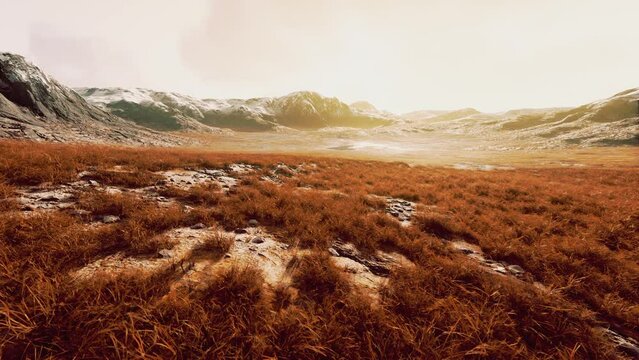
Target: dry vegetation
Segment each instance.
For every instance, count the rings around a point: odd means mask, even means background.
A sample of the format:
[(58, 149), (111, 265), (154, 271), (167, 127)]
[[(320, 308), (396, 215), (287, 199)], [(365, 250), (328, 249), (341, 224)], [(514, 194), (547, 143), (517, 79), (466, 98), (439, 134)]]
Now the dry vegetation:
[[(1, 142), (0, 151), (0, 358), (271, 358), (294, 359), (321, 358), (476, 358), (499, 359), (524, 358), (617, 358), (623, 356), (597, 328), (608, 325), (627, 337), (639, 338), (639, 173), (636, 168), (523, 169), (508, 171), (478, 172), (367, 161), (268, 155), (239, 155), (169, 149), (133, 149), (98, 146)], [(292, 275), (290, 286), (271, 287), (265, 284), (261, 272), (250, 265), (225, 268), (210, 278), (203, 287), (179, 297), (169, 291), (173, 274), (130, 275), (87, 282), (75, 282), (69, 273), (102, 256), (120, 251), (130, 254), (151, 254), (171, 246), (162, 235), (168, 230), (200, 223), (232, 231), (246, 226), (252, 218), (282, 241), (308, 251), (293, 258), (289, 265)], [(104, 184), (132, 188), (146, 187), (161, 180), (152, 172), (177, 168), (222, 168), (236, 162), (258, 165), (260, 172), (243, 175), (238, 186), (224, 193), (215, 185), (187, 189), (167, 188), (160, 194), (176, 201), (166, 207), (128, 192), (109, 194), (89, 188), (78, 194), (75, 209), (85, 210), (82, 215), (69, 211), (22, 212), (12, 199), (15, 189), (28, 186), (48, 187), (78, 180), (78, 173), (92, 170), (94, 179)], [(416, 265), (394, 270), (375, 301), (355, 289), (328, 257), (327, 249), (336, 239), (356, 245), (363, 253), (385, 248), (400, 252)], [(455, 239), (478, 245), (489, 258), (523, 267), (527, 281), (496, 275), (446, 245)], [(369, 194), (398, 197), (419, 203), (413, 226), (404, 227), (383, 212), (385, 204)], [(259, 179), (278, 162), (316, 164), (283, 177), (280, 185)], [(225, 253), (233, 244), (221, 235), (208, 239), (201, 248)], [(92, 221), (105, 214), (121, 217), (118, 223), (92, 226)], [(112, 171), (114, 167), (134, 172)]]

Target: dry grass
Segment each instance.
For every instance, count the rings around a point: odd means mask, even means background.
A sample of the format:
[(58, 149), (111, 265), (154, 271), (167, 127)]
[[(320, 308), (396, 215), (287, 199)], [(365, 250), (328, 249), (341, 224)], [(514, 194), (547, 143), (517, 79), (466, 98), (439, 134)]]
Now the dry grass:
[(5, 183), (0, 180), (0, 212), (11, 210), (15, 210), (17, 207), (16, 201), (11, 199), (15, 192), (15, 187)]
[[(250, 162), (268, 170), (281, 161), (290, 165), (313, 162), (317, 167), (283, 177), (281, 186), (258, 180), (261, 173), (242, 176), (239, 186), (225, 194), (217, 187), (197, 186), (187, 190), (164, 188), (162, 194), (177, 202), (164, 208), (133, 193), (109, 194), (89, 189), (78, 194), (77, 208), (91, 212), (87, 218), (59, 211), (39, 212), (27, 216), (10, 206), (0, 216), (0, 358), (271, 358), (294, 359), (329, 358), (541, 358), (616, 358), (620, 356), (594, 327), (603, 320), (637, 339), (639, 332), (639, 172), (635, 168), (523, 169), (511, 171), (477, 172), (428, 167), (410, 167), (405, 164), (289, 156), (220, 154), (174, 149), (131, 149), (114, 147), (0, 142), (0, 201), (10, 198), (17, 187), (29, 185), (49, 186), (77, 180), (77, 173), (102, 168), (101, 183), (136, 188), (155, 184), (158, 180), (148, 172), (189, 167), (221, 168), (233, 162)], [(292, 286), (268, 287), (259, 271), (249, 266), (225, 268), (206, 281), (202, 289), (177, 297), (169, 289), (175, 273), (129, 276), (78, 284), (68, 273), (105, 255), (122, 250), (132, 255), (148, 254), (171, 245), (162, 234), (171, 229), (202, 223), (231, 230), (245, 226), (253, 218), (280, 240), (310, 250), (310, 255), (296, 257), (291, 264)], [(416, 264), (393, 272), (375, 302), (357, 292), (330, 260), (325, 249), (336, 240), (354, 243), (361, 251), (391, 250), (400, 252)], [(463, 240), (480, 246), (489, 258), (522, 266), (531, 278), (553, 291), (541, 291), (530, 283), (491, 274), (469, 259), (448, 249), (448, 241)], [(369, 194), (402, 198), (419, 202), (413, 226), (405, 228), (383, 212), (385, 203)], [(233, 241), (222, 236), (213, 236), (205, 240), (206, 251), (227, 252)], [(122, 221), (97, 227), (87, 224), (104, 215), (117, 215)], [(118, 165), (136, 172), (113, 175), (107, 171)]]
[(220, 188), (216, 183), (206, 183), (208, 184), (197, 185), (192, 187), (188, 190), (184, 190), (176, 187), (169, 186), (160, 190), (159, 195), (169, 198), (174, 198), (178, 199), (182, 202), (194, 205), (199, 205), (212, 206), (216, 205), (220, 202), (221, 196), (219, 192)]
[(195, 249), (197, 250), (209, 252), (216, 254), (222, 255), (228, 252), (232, 248), (234, 241), (234, 237), (230, 236), (223, 232), (218, 231), (213, 234), (208, 236), (202, 240), (202, 243)]
[(162, 179), (161, 177), (147, 170), (132, 169), (122, 170), (119, 171), (99, 169), (81, 178), (88, 180), (94, 180), (101, 184), (116, 186), (122, 186), (128, 188), (139, 188), (153, 185)]

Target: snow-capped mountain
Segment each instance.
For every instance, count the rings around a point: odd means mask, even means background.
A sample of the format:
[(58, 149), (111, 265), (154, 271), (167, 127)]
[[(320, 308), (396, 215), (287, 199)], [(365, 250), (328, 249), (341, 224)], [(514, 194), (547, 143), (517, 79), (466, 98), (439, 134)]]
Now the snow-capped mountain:
[(143, 126), (158, 130), (205, 130), (210, 127), (215, 128), (226, 128), (241, 131), (268, 131), (284, 127), (302, 130), (310, 130), (328, 127), (339, 127), (368, 128), (391, 124), (395, 119), (388, 114), (374, 113), (351, 107), (336, 98), (328, 98), (314, 92), (296, 92), (285, 96), (272, 98), (232, 99), (198, 99), (181, 94), (155, 91), (146, 89), (100, 88), (79, 88), (75, 90), (90, 102), (113, 114), (133, 121)]
[[(2, 96), (2, 101), (5, 105), (2, 109), (2, 114), (6, 116), (13, 116), (22, 119), (31, 115), (43, 118), (56, 118), (71, 122), (83, 121), (87, 118), (103, 122), (113, 122), (115, 118), (87, 103), (83, 98), (73, 91), (67, 88), (48, 76), (37, 67), (29, 63), (21, 56), (8, 53), (0, 53), (0, 92)], [(12, 112), (8, 111), (9, 102), (15, 107)]]
[(88, 103), (85, 99), (69, 88), (61, 84), (27, 61), (22, 56), (9, 53), (0, 53), (0, 137), (10, 137), (65, 141), (69, 140), (161, 144), (175, 143), (162, 135), (150, 132), (122, 119), (112, 115)]

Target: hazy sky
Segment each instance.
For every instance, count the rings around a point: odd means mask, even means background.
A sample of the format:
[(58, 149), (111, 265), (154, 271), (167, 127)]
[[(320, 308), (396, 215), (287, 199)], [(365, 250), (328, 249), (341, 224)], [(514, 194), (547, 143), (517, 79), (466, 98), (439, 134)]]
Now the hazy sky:
[(639, 0), (358, 0), (95, 0), (0, 0), (0, 50), (20, 53), (67, 85), (143, 87), (176, 91), (200, 97), (241, 97), (276, 96), (299, 90), (313, 90), (348, 101), (368, 100), (380, 108), (400, 112), (422, 109), (448, 109), (474, 107), (484, 111), (500, 111), (514, 108), (578, 105), (639, 85)]

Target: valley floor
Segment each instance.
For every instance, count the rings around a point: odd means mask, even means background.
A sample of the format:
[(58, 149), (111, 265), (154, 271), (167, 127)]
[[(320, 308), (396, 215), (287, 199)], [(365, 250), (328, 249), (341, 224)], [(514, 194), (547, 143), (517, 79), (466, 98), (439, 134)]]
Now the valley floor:
[(0, 143), (0, 358), (271, 358), (294, 359), (329, 358), (474, 358), (607, 359), (639, 357), (639, 170), (631, 148), (601, 157), (593, 150), (582, 149), (582, 158), (546, 153), (551, 163), (520, 168), (523, 162), (497, 160), (493, 157), (446, 162), (447, 167), (318, 156), (236, 153), (194, 149), (138, 148), (4, 141)]
[(219, 134), (199, 134), (179, 133), (180, 136), (194, 139), (199, 150), (222, 152), (269, 153), (280, 153), (325, 156), (369, 160), (400, 161), (417, 165), (433, 165), (462, 168), (527, 167), (625, 167), (630, 166), (639, 167), (639, 146), (586, 147), (563, 145), (553, 145), (541, 146), (526, 140), (518, 141), (509, 140), (505, 138), (493, 139), (477, 136), (434, 133), (378, 135), (353, 130), (335, 132), (263, 133), (247, 133), (239, 132)]

